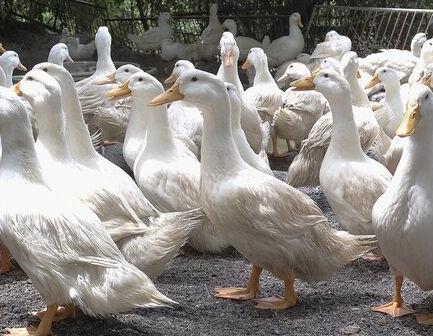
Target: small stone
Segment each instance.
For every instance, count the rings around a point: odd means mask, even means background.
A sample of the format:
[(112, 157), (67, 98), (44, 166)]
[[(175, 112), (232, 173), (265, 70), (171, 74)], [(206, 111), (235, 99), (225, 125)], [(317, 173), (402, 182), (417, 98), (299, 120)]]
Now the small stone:
[(358, 325), (354, 324), (341, 328), (340, 327), (340, 332), (345, 335), (352, 335), (356, 334), (360, 331), (360, 327)]

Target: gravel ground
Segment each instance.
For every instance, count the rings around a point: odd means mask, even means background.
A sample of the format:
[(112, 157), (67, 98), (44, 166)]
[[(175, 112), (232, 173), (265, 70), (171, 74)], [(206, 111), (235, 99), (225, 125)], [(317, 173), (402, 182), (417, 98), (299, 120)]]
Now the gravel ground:
[[(250, 264), (235, 251), (230, 249), (220, 256), (201, 255), (187, 249), (156, 282), (160, 290), (179, 303), (178, 308), (153, 310), (137, 309), (128, 314), (120, 314), (101, 319), (93, 319), (80, 314), (77, 318), (53, 324), (53, 330), (56, 336), (75, 335), (109, 336), (141, 335), (346, 335), (433, 335), (431, 328), (418, 326), (413, 315), (397, 319), (371, 312), (370, 307), (386, 302), (391, 298), (393, 285), (386, 263), (358, 260), (338, 271), (327, 281), (308, 284), (297, 280), (296, 287), (301, 302), (296, 307), (280, 312), (256, 310), (253, 302), (238, 302), (213, 298), (213, 288), (219, 286), (243, 286), (249, 277)], [(27, 277), (15, 264), (15, 269), (7, 275), (0, 275), (0, 330), (9, 327), (22, 327), (30, 324), (37, 325), (37, 320), (30, 315), (30, 311), (42, 308), (44, 304)], [(403, 289), (406, 300), (416, 310), (422, 312), (433, 311), (433, 300), (411, 283), (406, 282)], [(261, 297), (284, 293), (282, 283), (268, 273), (263, 273), (261, 280)], [(319, 205), (334, 226), (338, 225), (320, 188), (304, 188), (300, 190), (311, 196)], [(287, 168), (294, 155), (271, 163), (277, 177), (284, 180)], [(119, 146), (106, 149), (103, 154), (120, 165)]]

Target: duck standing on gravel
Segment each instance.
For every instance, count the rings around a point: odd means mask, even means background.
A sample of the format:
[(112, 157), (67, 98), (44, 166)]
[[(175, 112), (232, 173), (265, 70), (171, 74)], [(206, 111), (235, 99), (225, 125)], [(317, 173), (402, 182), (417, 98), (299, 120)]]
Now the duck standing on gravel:
[(59, 305), (75, 305), (85, 313), (92, 316), (103, 316), (140, 307), (166, 307), (175, 303), (157, 290), (151, 280), (134, 266), (128, 263), (109, 236), (95, 214), (83, 205), (59, 193), (53, 192), (45, 181), (35, 148), (29, 117), (21, 100), (9, 90), (0, 87), (0, 133), (3, 149), (0, 165), (0, 238), (13, 254), (17, 262), (29, 277), (47, 305), (47, 309), (37, 329), (33, 327), (8, 329), (9, 334), (13, 336), (43, 336), (52, 335), (51, 326), (53, 321), (65, 312), (57, 309)]
[(168, 90), (151, 101), (149, 105), (160, 105), (183, 99), (197, 105), (203, 113), (204, 121), (201, 161), (201, 204), (206, 214), (214, 225), (214, 231), (236, 249), (254, 265), (247, 288), (217, 288), (216, 297), (239, 300), (254, 299), (259, 289), (259, 277), (262, 269), (266, 269), (285, 282), (284, 298), (259, 299), (257, 308), (279, 310), (294, 306), (298, 301), (294, 287), (294, 278), (300, 278), (307, 281), (314, 281), (325, 278), (343, 265), (367, 252), (370, 248), (371, 236), (357, 236), (330, 228), (327, 220), (314, 202), (305, 194), (277, 179), (252, 167), (242, 160), (232, 136), (230, 121), (230, 103), (228, 94), (224, 83), (212, 74), (197, 70), (190, 70), (180, 76), (177, 82)]

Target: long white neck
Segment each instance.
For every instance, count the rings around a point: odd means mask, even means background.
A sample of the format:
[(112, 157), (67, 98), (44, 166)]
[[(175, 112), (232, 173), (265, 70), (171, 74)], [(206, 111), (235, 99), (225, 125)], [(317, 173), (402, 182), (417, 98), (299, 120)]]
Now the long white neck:
[(101, 76), (111, 74), (115, 72), (116, 70), (115, 66), (111, 58), (111, 45), (109, 44), (104, 44), (102, 45), (97, 47), (97, 51), (98, 57), (97, 61), (96, 70), (94, 76)]
[(231, 66), (226, 66), (225, 67), (223, 63), (221, 63), (217, 76), (219, 78), (223, 81), (226, 82), (233, 84), (238, 90), (240, 93), (244, 92), (244, 89), (240, 80), (237, 67), (238, 61), (239, 56), (238, 56), (234, 58), (233, 63)]
[(356, 76), (356, 74), (351, 74), (347, 76), (346, 77), (346, 78), (349, 83), (351, 90), (352, 102), (353, 106), (370, 108), (371, 104), (365, 91), (361, 86)]
[(66, 124), (66, 134), (65, 132), (67, 146), (70, 153), (74, 160), (84, 165), (93, 164), (95, 159), (98, 155), (93, 146), (88, 129), (84, 121), (78, 96), (72, 77), (67, 80), (62, 80), (58, 81), (62, 90), (62, 100), (64, 109)]
[(433, 62), (433, 53), (424, 52), (423, 54), (421, 51), (420, 57), (418, 61), (417, 67), (418, 67), (421, 69), (426, 69), (429, 64)]
[(9, 66), (6, 64), (1, 65), (1, 66), (5, 76), (5, 87), (7, 87), (8, 88), (13, 86), (13, 80), (12, 80), (14, 68), (11, 66)]
[(2, 148), (2, 153), (0, 163), (0, 177), (8, 179), (17, 175), (30, 181), (38, 183), (43, 183), (42, 170), (35, 151), (33, 135), (30, 124), (29, 118), (23, 110), (21, 120), (16, 120), (5, 123), (0, 123), (0, 136)]
[(266, 58), (258, 62), (255, 63), (254, 66), (256, 72), (253, 85), (261, 84), (266, 83), (272, 83), (276, 85), (274, 80), (268, 69), (268, 63)]
[(61, 54), (55, 53), (50, 53), (48, 57), (48, 62), (62, 66), (64, 62), (63, 57)]
[(302, 32), (300, 28), (296, 22), (291, 22), (289, 28), (289, 34), (292, 39), (292, 37), (298, 39), (299, 39), (303, 41), (303, 37)]
[(38, 123), (39, 132), (36, 144), (44, 148), (55, 161), (67, 162), (71, 160), (71, 157), (67, 147), (65, 132), (65, 120), (62, 108), (61, 99), (59, 95), (52, 95), (43, 101), (36, 102), (33, 107)]
[(129, 115), (126, 133), (125, 135), (124, 146), (127, 146), (129, 141), (132, 140), (144, 141), (146, 135), (147, 127), (148, 123), (147, 122), (145, 113), (141, 110), (147, 105), (147, 101), (138, 97), (133, 97), (130, 114)]
[(0, 68), (0, 86), (6, 87), (6, 77), (5, 73), (1, 67)]
[(328, 151), (333, 154), (347, 159), (356, 160), (362, 159), (365, 155), (362, 150), (361, 147), (358, 130), (353, 115), (350, 93), (346, 95), (341, 95), (337, 97), (327, 97), (329, 102), (333, 118), (333, 127), (330, 145), (329, 146)]
[[(217, 101), (211, 102), (207, 105), (198, 107), (203, 111), (204, 119), (201, 152), (201, 184), (202, 188), (206, 184), (208, 176), (216, 176), (221, 179), (233, 172), (235, 172), (241, 167), (245, 167), (246, 163), (242, 160), (233, 138), (231, 129), (230, 114), (226, 112), (230, 110), (230, 103), (228, 97), (222, 94)], [(223, 113), (219, 110), (225, 110)]]
[(166, 105), (151, 107), (147, 105), (148, 101), (147, 100), (145, 105), (141, 105), (142, 113), (144, 115), (147, 122), (147, 127), (146, 136), (141, 153), (160, 155), (171, 151), (175, 146), (173, 135), (169, 124)]
[(389, 105), (390, 106), (395, 117), (395, 119), (398, 119), (399, 121), (403, 118), (404, 110), (404, 104), (401, 97), (401, 88), (399, 82), (395, 83), (385, 84), (385, 92), (386, 94), (385, 99), (385, 103)]
[(209, 21), (209, 25), (212, 26), (216, 26), (220, 24), (217, 13), (217, 10), (211, 10), (210, 12)]

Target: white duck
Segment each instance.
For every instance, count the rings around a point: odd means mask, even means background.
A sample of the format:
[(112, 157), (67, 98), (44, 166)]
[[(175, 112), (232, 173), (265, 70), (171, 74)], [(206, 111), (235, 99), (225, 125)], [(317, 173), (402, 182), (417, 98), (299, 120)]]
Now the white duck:
[(244, 61), (247, 57), (250, 49), (255, 47), (259, 47), (263, 49), (267, 48), (269, 44), (269, 38), (264, 37), (264, 38), (261, 42), (251, 37), (237, 35), (238, 31), (237, 25), (235, 21), (231, 19), (226, 19), (222, 25), (224, 29), (232, 33), (236, 41), (236, 43), (239, 49), (239, 60)]
[(421, 49), (426, 39), (426, 33), (417, 33), (413, 38), (411, 44), (411, 51), (396, 49), (385, 49), (378, 53), (375, 53), (368, 55), (364, 58), (360, 59), (360, 69), (367, 72), (371, 75), (373, 75), (379, 67), (386, 67), (397, 71), (402, 83), (406, 82), (416, 65), (419, 59)]
[[(333, 118), (330, 113), (324, 115), (315, 123), (310, 132), (307, 139), (302, 142), (301, 150), (295, 158), (289, 168), (286, 182), (295, 187), (306, 186), (316, 186), (320, 184), (319, 175), (321, 164), (331, 139)], [(350, 52), (345, 57), (342, 66), (347, 79), (351, 88), (351, 95), (354, 119), (357, 126), (361, 144), (361, 148), (366, 152), (371, 147), (378, 136), (380, 129), (364, 90), (361, 88), (356, 76), (358, 66), (356, 53)], [(342, 70), (339, 67), (340, 62), (331, 58), (327, 58), (320, 64), (320, 69), (331, 69), (337, 72)], [(296, 87), (296, 81), (291, 85)]]
[(255, 106), (245, 98), (243, 87), (239, 77), (237, 65), (239, 57), (239, 48), (231, 32), (224, 32), (220, 41), (220, 47), (222, 62), (217, 73), (217, 77), (226, 82), (233, 84), (241, 94), (241, 125), (249, 144), (254, 151), (267, 161), (267, 156), (266, 151), (269, 135), (269, 123), (263, 123), (259, 115)]
[[(166, 107), (149, 107), (149, 103), (154, 97), (163, 92), (162, 84), (152, 76), (146, 73), (139, 73), (134, 75), (120, 88), (111, 92), (112, 97), (132, 94), (133, 103), (137, 110), (133, 113), (140, 113), (147, 124), (141, 130), (145, 135), (145, 139), (133, 167), (134, 175), (138, 185), (147, 199), (161, 211), (167, 212), (172, 211), (186, 211), (200, 207), (199, 193), (200, 164), (195, 155), (180, 141), (173, 136), (168, 120)], [(195, 230), (191, 233), (189, 242), (197, 251), (217, 253), (228, 246), (224, 241), (216, 237), (209, 229), (213, 226), (206, 220), (202, 227)]]
[[(294, 141), (297, 147), (300, 147), (301, 141), (308, 137), (309, 132), (318, 119), (329, 111), (329, 106), (327, 101), (322, 94), (316, 91), (308, 90), (297, 91), (290, 88), (285, 91), (284, 100), (284, 105), (274, 113), (272, 127), (272, 132), (279, 138), (285, 139), (290, 150), (289, 141)], [(288, 66), (286, 71), (283, 76), (279, 78), (279, 81), (289, 80), (290, 82), (301, 79), (306, 78), (310, 76), (310, 72), (307, 66), (301, 63), (295, 62)], [(280, 156), (277, 151), (272, 154), (277, 157)], [(274, 152), (278, 148), (274, 147)]]
[(159, 292), (149, 278), (135, 267), (127, 262), (111, 239), (94, 213), (80, 203), (52, 191), (48, 183), (44, 179), (42, 169), (35, 150), (31, 127), (28, 115), (20, 99), (8, 90), (0, 87), (0, 132), (3, 145), (3, 153), (0, 163), (0, 196), (2, 207), (0, 211), (0, 238), (10, 250), (16, 260), (29, 277), (48, 307), (37, 329), (33, 327), (8, 329), (11, 335), (32, 335), (45, 336), (52, 335), (51, 326), (54, 318), (62, 319), (66, 310), (58, 310), (58, 305), (78, 306), (86, 315), (97, 316), (104, 316), (140, 307), (161, 307), (173, 305), (174, 302)]
[(13, 51), (5, 51), (0, 57), (0, 66), (3, 70), (6, 78), (6, 87), (12, 87), (13, 85), (12, 77), (13, 75), (13, 71), (16, 69), (23, 71), (27, 71), (26, 67), (23, 66), (17, 53)]
[[(245, 91), (243, 96), (247, 103), (250, 103), (254, 105), (263, 121), (272, 123), (273, 118), (275, 111), (279, 109), (283, 104), (283, 92), (278, 87), (269, 71), (267, 59), (266, 55), (261, 48), (252, 48), (249, 53), (247, 59), (241, 68), (245, 70), (253, 66), (256, 72), (253, 86), (249, 88)], [(276, 143), (277, 139), (273, 133), (272, 135), (273, 148), (276, 148)]]
[(201, 182), (201, 203), (217, 234), (226, 240), (254, 265), (247, 288), (218, 288), (216, 297), (241, 300), (247, 300), (255, 297), (259, 288), (259, 277), (262, 269), (266, 269), (285, 282), (284, 298), (259, 299), (256, 308), (269, 309), (284, 309), (294, 306), (298, 301), (294, 287), (294, 278), (300, 278), (309, 282), (325, 278), (338, 268), (362, 254), (369, 248), (361, 242), (366, 238), (353, 236), (346, 232), (337, 231), (327, 226), (327, 220), (313, 201), (306, 195), (271, 176), (251, 167), (241, 157), (232, 136), (230, 121), (230, 102), (224, 83), (212, 74), (197, 70), (192, 70), (183, 74), (172, 88), (155, 98), (150, 105), (161, 105), (175, 100), (184, 99), (199, 106), (204, 116), (204, 129), (202, 151)]
[(92, 59), (95, 53), (96, 49), (95, 42), (94, 40), (89, 43), (85, 44), (80, 43), (80, 37), (70, 36), (67, 28), (64, 28), (62, 32), (62, 38), (59, 42), (64, 43), (68, 46), (69, 53), (73, 59), (80, 60), (85, 60)]
[(225, 83), (226, 87), (229, 97), (231, 108), (231, 127), (233, 138), (238, 149), (239, 153), (243, 160), (251, 166), (269, 175), (273, 175), (272, 170), (270, 169), (268, 160), (263, 158), (263, 156), (257, 154), (253, 151), (246, 138), (245, 133), (241, 127), (242, 96), (238, 89), (234, 85), (230, 83)]
[[(403, 276), (416, 283), (423, 290), (433, 290), (433, 261), (431, 257), (431, 242), (433, 238), (433, 230), (431, 224), (431, 219), (433, 215), (433, 182), (431, 171), (433, 164), (432, 150), (433, 146), (433, 95), (429, 88), (420, 84), (414, 84), (411, 90), (408, 105), (402, 122), (396, 133), (401, 137), (406, 137), (402, 156), (389, 188), (378, 200), (373, 209), (373, 225), (380, 247), (390, 266), (390, 270), (395, 279), (395, 294), (393, 300), (388, 304), (373, 308), (373, 310), (391, 315), (395, 317), (415, 312), (405, 305), (401, 293)], [(421, 314), (416, 316), (419, 323), (433, 325), (432, 314)]]
[(145, 52), (153, 51), (157, 50), (161, 48), (162, 41), (165, 39), (173, 39), (173, 30), (170, 24), (172, 18), (170, 13), (164, 12), (159, 15), (157, 22), (157, 27), (152, 28), (139, 35), (132, 34), (128, 34), (128, 39), (134, 43), (138, 50)]
[(408, 80), (409, 83), (412, 84), (416, 82), (421, 79), (424, 74), (424, 72), (428, 70), (428, 65), (432, 63), (433, 63), (433, 39), (428, 39), (430, 40), (425, 41), (421, 49), (420, 56), (417, 63), (410, 76)]
[[(195, 154), (196, 152), (198, 158), (200, 158), (200, 152), (203, 127), (203, 117), (201, 111), (193, 105), (183, 101), (177, 101), (170, 104), (168, 111), (168, 118), (171, 129), (175, 137), (181, 139), (190, 139), (190, 141), (187, 145)], [(180, 60), (176, 62), (170, 75), (163, 83), (170, 84), (175, 82), (181, 73), (191, 69), (195, 69), (195, 66), (189, 60)], [(133, 133), (138, 134), (138, 131)]]
[(344, 54), (350, 51), (352, 47), (352, 43), (350, 39), (346, 36), (340, 35), (335, 31), (331, 31), (326, 34), (325, 41), (317, 44), (312, 54), (311, 55), (311, 59), (322, 59), (330, 57), (335, 58), (338, 60), (341, 60)]
[(62, 43), (58, 43), (52, 47), (49, 53), (48, 58), (48, 62), (56, 64), (63, 66), (64, 61), (65, 62), (73, 62), (73, 60), (69, 54), (68, 46), (66, 44)]
[(217, 14), (218, 12), (218, 4), (213, 2), (209, 8), (209, 22), (207, 27), (202, 31), (200, 38), (200, 44), (201, 44), (198, 48), (199, 53), (201, 58), (210, 61), (214, 61), (217, 52), (217, 48), (222, 34), (224, 30), (220, 22)]
[(268, 62), (271, 67), (278, 67), (286, 61), (297, 58), (296, 57), (303, 51), (304, 47), (304, 40), (301, 29), (303, 26), (300, 14), (296, 12), (291, 14), (289, 18), (289, 36), (283, 36), (274, 40), (265, 48), (265, 52), (268, 58)]
[(6, 87), (6, 83), (7, 79), (6, 80), (6, 75), (2, 68), (0, 66), (0, 86), (5, 87)]
[[(301, 63), (305, 65), (306, 65), (308, 70), (311, 70), (316, 67), (315, 62), (311, 62), (310, 55), (305, 53), (302, 53), (296, 57), (296, 59), (288, 61), (284, 63), (279, 67), (276, 70), (274, 75), (274, 79), (277, 83), (280, 89), (287, 89), (289, 86), (290, 82), (290, 78), (287, 76), (285, 76), (285, 72), (287, 71), (289, 66), (293, 63)], [(306, 74), (307, 77), (310, 74)], [(300, 67), (299, 70), (301, 70)]]
[(329, 102), (333, 118), (332, 133), (331, 139), (320, 169), (320, 185), (341, 226), (352, 234), (373, 234), (373, 229), (371, 221), (371, 211), (375, 202), (385, 191), (391, 180), (392, 176), (383, 165), (367, 156), (362, 150), (356, 123), (353, 115), (350, 85), (342, 75), (332, 70), (322, 70), (315, 77), (297, 83), (298, 87), (314, 88), (325, 96)]
[(378, 119), (379, 124), (390, 138), (393, 138), (398, 127), (401, 122), (403, 115), (404, 104), (401, 97), (400, 80), (398, 73), (393, 69), (384, 67), (380, 67), (376, 71), (371, 80), (366, 87), (367, 89), (381, 83), (385, 89), (386, 96), (382, 107), (374, 111), (377, 121)]
[[(46, 133), (59, 130), (58, 122), (63, 118), (63, 113), (59, 113), (57, 118), (50, 117), (51, 122), (47, 129), (46, 123), (42, 122), (41, 137), (38, 141), (38, 153), (44, 158), (43, 147), (44, 143), (55, 144), (58, 150), (56, 157), (57, 168), (67, 172), (68, 176), (77, 176), (72, 183), (68, 184), (64, 177), (57, 172), (54, 167), (48, 166), (51, 162), (45, 157), (44, 162), (49, 174), (50, 181), (57, 183), (57, 187), (67, 186), (68, 190), (60, 189), (64, 192), (74, 192), (85, 201), (103, 221), (112, 238), (116, 241), (128, 260), (154, 279), (162, 272), (164, 268), (177, 254), (180, 247), (186, 242), (189, 232), (198, 225), (201, 213), (193, 210), (189, 213), (169, 214), (162, 214), (147, 200), (133, 181), (126, 173), (97, 153), (93, 147), (81, 113), (77, 95), (73, 83), (72, 77), (66, 69), (50, 63), (43, 63), (36, 66), (31, 75), (33, 79), (21, 91), (28, 91), (28, 96), (43, 92), (36, 80), (43, 82), (45, 88), (51, 91), (49, 95), (45, 92), (37, 98), (38, 107), (35, 111), (40, 119), (49, 117), (56, 104), (53, 100), (50, 105), (46, 101), (55, 96), (55, 81), (47, 75), (42, 70), (57, 78), (62, 88), (62, 98), (64, 103), (67, 129), (63, 136)], [(53, 148), (44, 147), (53, 154)], [(28, 77), (24, 77), (23, 81), (24, 85)]]

